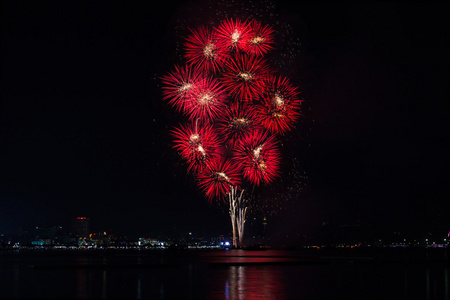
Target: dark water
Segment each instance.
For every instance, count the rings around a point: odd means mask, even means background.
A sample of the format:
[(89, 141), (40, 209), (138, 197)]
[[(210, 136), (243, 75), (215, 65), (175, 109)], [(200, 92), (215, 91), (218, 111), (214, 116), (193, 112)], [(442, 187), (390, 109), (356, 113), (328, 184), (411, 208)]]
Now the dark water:
[(0, 298), (39, 299), (226, 299), (449, 299), (449, 263), (446, 249), (433, 252), (422, 250), (412, 253), (403, 251), (384, 253), (342, 252), (266, 251), (192, 251), (102, 252), (98, 251), (84, 252), (37, 252), (14, 254), (0, 253)]

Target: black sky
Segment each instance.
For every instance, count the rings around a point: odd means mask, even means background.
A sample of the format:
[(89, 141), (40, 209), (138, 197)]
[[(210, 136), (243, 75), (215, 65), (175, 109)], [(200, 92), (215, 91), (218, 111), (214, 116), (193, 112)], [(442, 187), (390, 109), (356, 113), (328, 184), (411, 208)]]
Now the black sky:
[[(206, 2), (185, 2), (163, 1), (156, 7), (151, 2), (136, 4), (117, 4), (110, 2), (29, 2), (3, 1), (1, 9), (0, 204), (0, 232), (13, 232), (22, 226), (69, 224), (70, 218), (81, 215), (90, 217), (93, 230), (113, 229), (118, 232), (164, 232), (186, 230), (222, 233), (229, 230), (227, 214), (215, 205), (208, 204), (172, 147), (169, 130), (182, 119), (161, 100), (159, 80), (178, 60), (175, 45), (183, 41), (174, 32), (180, 32), (179, 26), (195, 24), (199, 20), (215, 20)], [(289, 25), (292, 42), (299, 38), (301, 46), (288, 53), (292, 59), (282, 70), (297, 81), (305, 100), (302, 120), (284, 142), (285, 170), (284, 180), (258, 192), (260, 198), (274, 197), (285, 208), (270, 220), (273, 231), (314, 233), (323, 223), (346, 224), (359, 221), (373, 226), (378, 231), (441, 232), (450, 231), (448, 173), (449, 135), (446, 104), (449, 97), (449, 38), (448, 6), (443, 3), (315, 2), (294, 3), (276, 2), (273, 19)]]

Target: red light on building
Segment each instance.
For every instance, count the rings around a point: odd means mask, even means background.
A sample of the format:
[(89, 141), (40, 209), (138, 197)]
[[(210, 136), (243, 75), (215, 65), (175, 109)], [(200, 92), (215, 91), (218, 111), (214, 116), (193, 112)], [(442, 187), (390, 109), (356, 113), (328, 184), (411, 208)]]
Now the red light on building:
[(88, 237), (89, 235), (89, 218), (85, 217), (75, 217), (72, 222), (72, 232), (75, 236), (80, 237)]

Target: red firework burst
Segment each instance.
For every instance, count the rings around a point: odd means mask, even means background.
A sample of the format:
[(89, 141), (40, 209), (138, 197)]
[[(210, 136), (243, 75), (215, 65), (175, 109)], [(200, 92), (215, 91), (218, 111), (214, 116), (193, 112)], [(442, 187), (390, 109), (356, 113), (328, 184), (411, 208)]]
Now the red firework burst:
[(251, 184), (260, 185), (261, 182), (268, 183), (274, 180), (279, 174), (280, 154), (275, 136), (262, 131), (254, 131), (253, 134), (246, 136), (241, 142), (237, 144), (234, 159), (242, 170), (244, 178), (248, 180)]
[(267, 63), (261, 58), (244, 54), (238, 54), (232, 59), (227, 61), (225, 71), (222, 80), (225, 87), (229, 92), (232, 95), (239, 100), (251, 100), (257, 98), (264, 87), (264, 80), (269, 74), (269, 69)]
[(186, 40), (185, 46), (186, 50), (185, 57), (190, 65), (202, 71), (207, 72), (211, 71), (215, 72), (222, 68), (226, 58), (225, 49), (218, 42), (215, 33), (204, 27), (200, 27), (196, 30), (191, 30), (192, 34)]
[(199, 73), (196, 69), (185, 66), (181, 67), (175, 65), (174, 70), (161, 78), (163, 85), (162, 91), (163, 95), (163, 99), (168, 101), (168, 103), (175, 107), (179, 111), (185, 111), (185, 103), (186, 99), (190, 97), (190, 93), (200, 79), (201, 78)]
[(186, 98), (185, 105), (186, 103), (186, 113), (191, 120), (200, 119), (203, 121), (208, 121), (215, 120), (225, 109), (227, 102), (227, 98), (226, 94), (223, 90), (221, 84), (216, 79), (210, 78), (199, 80), (190, 93), (190, 97)]
[(226, 160), (213, 160), (209, 165), (207, 169), (202, 172), (197, 174), (197, 179), (199, 187), (203, 190), (210, 201), (214, 198), (218, 198), (222, 199), (230, 192), (232, 187), (236, 187), (240, 186), (241, 182), (240, 176), (239, 169), (235, 164), (230, 161)]
[(222, 154), (219, 138), (213, 129), (212, 125), (201, 125), (197, 122), (184, 126), (180, 124), (180, 128), (175, 128), (172, 132), (172, 134), (175, 138), (174, 143), (174, 147), (179, 151), (181, 155), (188, 163), (188, 171), (198, 172), (206, 168), (206, 166), (220, 158)]
[(300, 112), (299, 112), (302, 100), (298, 99), (299, 92), (296, 87), (292, 86), (287, 78), (278, 76), (270, 76), (265, 83), (265, 89), (261, 101), (257, 106), (257, 118), (263, 127), (273, 133), (283, 134), (285, 132), (293, 128), (295, 121), (300, 117)]
[(260, 22), (254, 20), (250, 23), (251, 33), (249, 36), (248, 41), (244, 44), (245, 48), (244, 50), (251, 54), (262, 56), (273, 48), (273, 36), (274, 30), (270, 26), (266, 25), (263, 26)]
[(245, 49), (250, 38), (251, 31), (250, 30), (250, 24), (246, 22), (243, 22), (238, 19), (235, 20), (231, 19), (227, 19), (220, 24), (216, 31), (217, 33), (217, 37), (220, 43), (223, 44), (226, 49), (239, 50)]
[(249, 134), (256, 128), (260, 127), (256, 120), (256, 116), (255, 109), (248, 105), (242, 104), (237, 101), (235, 101), (232, 105), (228, 107), (223, 115), (220, 119), (218, 123), (218, 127), (219, 131), (229, 147), (233, 148), (237, 142)]

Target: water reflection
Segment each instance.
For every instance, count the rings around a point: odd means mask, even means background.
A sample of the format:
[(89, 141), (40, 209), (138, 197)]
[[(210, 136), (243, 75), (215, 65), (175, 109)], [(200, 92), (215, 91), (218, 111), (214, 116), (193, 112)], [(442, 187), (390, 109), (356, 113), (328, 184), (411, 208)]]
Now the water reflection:
[(140, 277), (139, 276), (137, 283), (137, 295), (136, 299), (141, 299), (141, 283), (142, 281)]
[(164, 294), (164, 285), (162, 282), (160, 285), (160, 294), (159, 292), (160, 296), (160, 299), (165, 299)]
[(104, 269), (102, 272), (102, 299), (106, 299), (107, 297), (106, 298), (107, 292), (106, 294), (107, 288), (106, 283), (107, 281), (106, 272)]
[(19, 264), (15, 263), (13, 267), (13, 296), (14, 298), (18, 298), (19, 296), (19, 272), (20, 268)]
[[(280, 269), (275, 268), (272, 266), (230, 266), (224, 270), (224, 277), (222, 278), (222, 286), (221, 291), (211, 291), (210, 298), (231, 300), (252, 299), (285, 299), (285, 285), (283, 282), (283, 275)], [(216, 277), (215, 280), (220, 279)]]
[(160, 264), (158, 256), (139, 257), (119, 256), (98, 257), (94, 256), (66, 257), (57, 256), (27, 257), (0, 257), (0, 280), (3, 288), (0, 298), (35, 298), (41, 296), (51, 299), (58, 299), (72, 297), (80, 299), (108, 299), (112, 298), (135, 299), (270, 299), (342, 299), (346, 298), (369, 299), (449, 299), (450, 288), (448, 263), (432, 264), (412, 263), (402, 264), (380, 263), (347, 263), (343, 261), (333, 261), (328, 264), (319, 265), (311, 264), (289, 264), (282, 255), (259, 255), (239, 256), (237, 252), (218, 255), (190, 256), (175, 255), (165, 258), (165, 263)]
[(79, 298), (83, 298), (83, 299), (87, 298), (87, 281), (86, 270), (84, 269), (78, 269), (77, 272), (77, 297)]
[(445, 292), (445, 299), (450, 299), (449, 296), (449, 289), (450, 283), (448, 275), (448, 269), (447, 267), (444, 271), (444, 276)]

